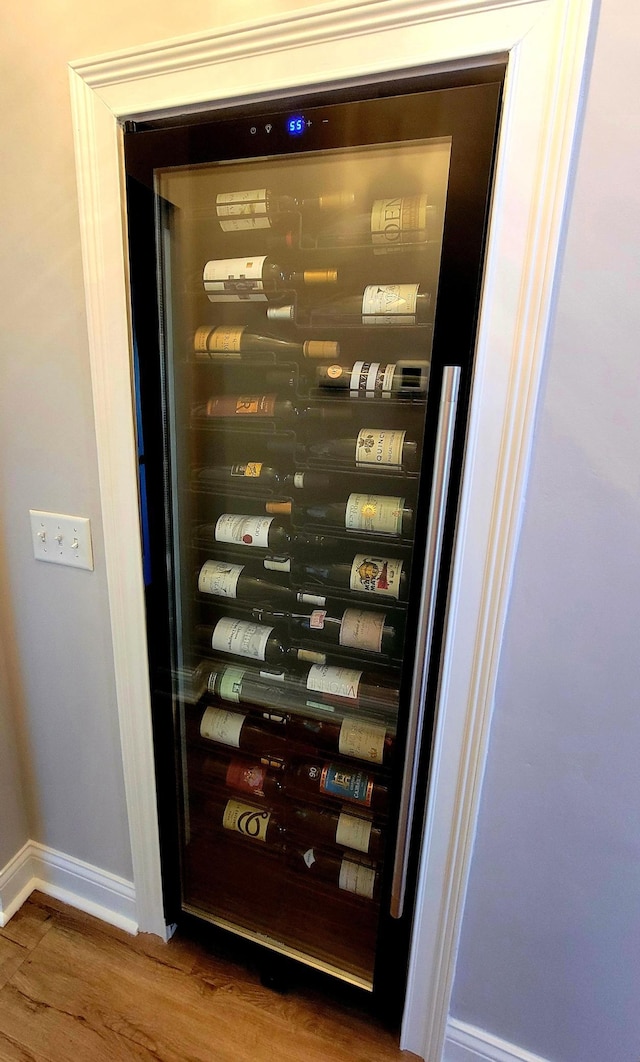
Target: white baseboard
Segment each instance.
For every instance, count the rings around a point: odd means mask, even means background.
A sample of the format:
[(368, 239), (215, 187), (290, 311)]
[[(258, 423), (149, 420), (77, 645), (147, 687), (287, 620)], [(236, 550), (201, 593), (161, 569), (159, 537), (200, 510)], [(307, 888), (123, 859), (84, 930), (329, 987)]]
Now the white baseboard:
[(4, 926), (34, 890), (38, 890), (84, 912), (133, 934), (138, 932), (134, 885), (129, 881), (33, 841), (28, 841), (0, 872), (0, 927)]
[(450, 1017), (447, 1024), (447, 1032), (443, 1057), (443, 1062), (549, 1062), (543, 1058), (504, 1040), (486, 1031)]

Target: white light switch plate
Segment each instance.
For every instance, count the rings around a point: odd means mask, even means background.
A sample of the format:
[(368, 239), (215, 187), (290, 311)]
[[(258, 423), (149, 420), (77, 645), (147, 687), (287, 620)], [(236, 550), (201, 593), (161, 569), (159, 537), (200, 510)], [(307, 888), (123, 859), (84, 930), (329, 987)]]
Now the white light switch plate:
[(34, 554), (36, 559), (90, 570), (94, 569), (90, 527), (90, 520), (86, 518), (33, 510), (29, 510)]

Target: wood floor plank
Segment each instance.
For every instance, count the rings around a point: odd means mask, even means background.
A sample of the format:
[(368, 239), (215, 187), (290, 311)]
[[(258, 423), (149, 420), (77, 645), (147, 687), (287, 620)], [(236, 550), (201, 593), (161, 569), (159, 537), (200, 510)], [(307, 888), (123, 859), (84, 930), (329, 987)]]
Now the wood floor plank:
[(27, 957), (29, 953), (26, 948), (5, 937), (0, 934), (0, 989), (11, 978), (21, 964)]
[(141, 1062), (289, 1062), (405, 1062), (415, 1057), (399, 1051), (393, 1037), (357, 1012), (329, 1005), (323, 998), (304, 993), (279, 996), (259, 984), (255, 975), (206, 953), (201, 946), (179, 941), (172, 959), (173, 943), (124, 940), (61, 909), (46, 933), (0, 992), (0, 1062), (69, 1062), (108, 1062), (129, 1059)]
[(34, 903), (26, 902), (13, 916), (4, 928), (0, 932), (0, 937), (10, 940), (28, 949), (35, 947), (53, 923), (53, 912)]

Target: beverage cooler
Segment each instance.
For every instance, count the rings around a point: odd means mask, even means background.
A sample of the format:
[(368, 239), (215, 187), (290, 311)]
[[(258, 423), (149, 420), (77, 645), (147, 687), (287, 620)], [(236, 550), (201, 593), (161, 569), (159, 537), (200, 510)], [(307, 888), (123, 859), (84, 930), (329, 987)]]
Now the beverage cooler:
[(412, 79), (125, 125), (132, 320), (152, 704), (167, 920), (196, 926), (244, 952), (253, 948), (267, 980), (312, 969), (357, 989), (393, 1020), (401, 1014), (426, 801), (440, 657), (469, 401), (484, 246), (503, 69), (491, 67), (455, 75)]

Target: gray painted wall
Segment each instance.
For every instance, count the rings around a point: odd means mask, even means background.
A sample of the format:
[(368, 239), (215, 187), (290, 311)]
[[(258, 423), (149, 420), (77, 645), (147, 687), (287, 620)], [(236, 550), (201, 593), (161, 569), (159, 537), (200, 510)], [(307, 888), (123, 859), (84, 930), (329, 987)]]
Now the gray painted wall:
[(605, 0), (602, 7), (563, 267), (500, 672), (488, 762), (462, 932), (451, 1013), (556, 1062), (635, 1062), (640, 1056), (640, 710), (640, 348), (640, 129), (639, 16), (624, 0)]

